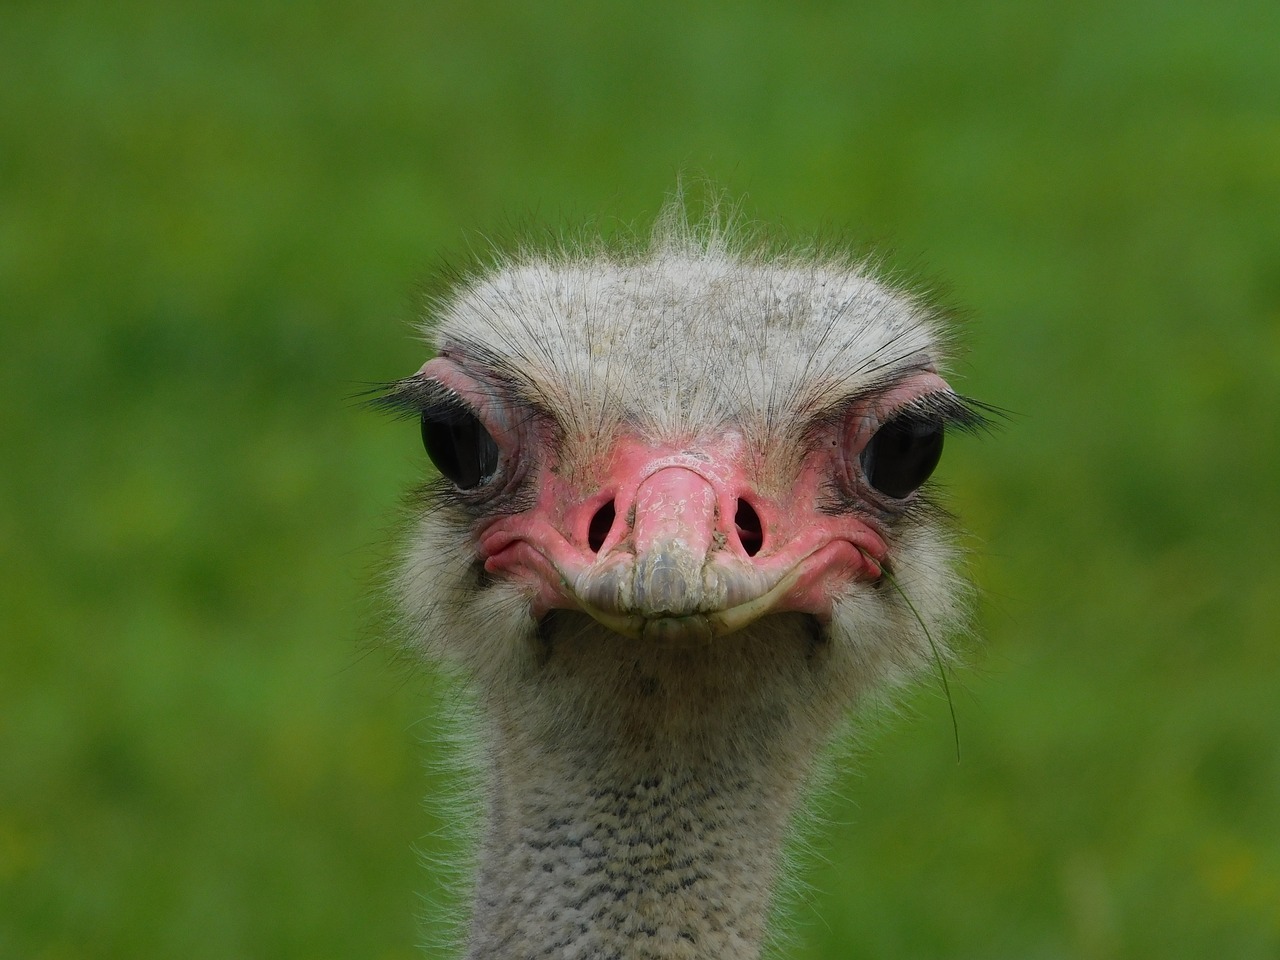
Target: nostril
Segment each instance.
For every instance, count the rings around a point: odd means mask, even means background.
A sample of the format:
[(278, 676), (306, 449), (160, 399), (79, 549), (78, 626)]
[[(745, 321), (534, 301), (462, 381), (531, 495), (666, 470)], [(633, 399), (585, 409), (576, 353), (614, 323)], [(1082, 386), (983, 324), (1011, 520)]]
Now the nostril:
[(614, 502), (610, 500), (601, 506), (593, 516), (590, 522), (588, 532), (588, 545), (593, 552), (598, 553), (603, 545), (609, 534), (615, 521), (616, 513)]
[(762, 526), (759, 516), (749, 503), (739, 498), (735, 515), (735, 527), (738, 538), (748, 556), (755, 556), (761, 548), (763, 543), (763, 533)]

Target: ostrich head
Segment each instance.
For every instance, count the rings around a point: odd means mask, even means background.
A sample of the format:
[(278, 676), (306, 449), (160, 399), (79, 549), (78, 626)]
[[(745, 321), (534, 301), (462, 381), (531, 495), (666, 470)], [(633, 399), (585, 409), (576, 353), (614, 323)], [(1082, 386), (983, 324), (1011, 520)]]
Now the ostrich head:
[(413, 637), (429, 657), (459, 669), (476, 693), (488, 795), (468, 947), (472, 957), (756, 957), (763, 942), (786, 831), (817, 755), (861, 696), (942, 661), (939, 645), (961, 622), (963, 590), (945, 517), (926, 494), (948, 427), (975, 425), (981, 416), (943, 380), (944, 338), (939, 320), (920, 300), (886, 286), (848, 259), (754, 253), (715, 230), (690, 228), (679, 215), (666, 218), (647, 249), (625, 254), (570, 252), (514, 257), (455, 289), (432, 324), (436, 356), (390, 391), (387, 402), (420, 418), (425, 450), (441, 476), (425, 486), (400, 581)]

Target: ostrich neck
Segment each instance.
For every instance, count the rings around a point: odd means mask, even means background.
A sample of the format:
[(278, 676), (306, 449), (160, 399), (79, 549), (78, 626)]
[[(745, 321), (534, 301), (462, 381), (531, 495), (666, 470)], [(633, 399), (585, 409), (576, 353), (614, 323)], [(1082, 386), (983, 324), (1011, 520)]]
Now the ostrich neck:
[[(547, 956), (628, 960), (680, 958), (743, 960), (761, 955), (788, 825), (815, 753), (830, 733), (835, 712), (823, 708), (811, 638), (782, 636), (765, 662), (763, 648), (668, 658), (621, 654), (582, 668), (584, 651), (556, 650), (550, 661), (485, 700), (490, 732), (488, 820), (482, 840), (469, 957), (508, 960)], [(777, 655), (791, 655), (788, 668), (778, 669)]]

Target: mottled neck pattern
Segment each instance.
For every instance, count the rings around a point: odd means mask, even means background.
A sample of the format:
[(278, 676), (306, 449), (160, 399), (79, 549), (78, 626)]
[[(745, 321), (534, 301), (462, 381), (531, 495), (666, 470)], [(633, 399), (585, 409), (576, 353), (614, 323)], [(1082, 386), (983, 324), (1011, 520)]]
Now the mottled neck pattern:
[[(778, 635), (700, 657), (618, 659), (589, 677), (569, 673), (592, 659), (581, 650), (561, 650), (562, 662), (539, 668), (540, 674), (490, 699), (489, 806), (476, 889), (469, 957), (488, 960), (573, 957), (596, 960), (744, 960), (761, 956), (789, 823), (817, 750), (829, 735), (839, 710), (822, 679), (830, 662), (801, 630), (783, 630)], [(594, 637), (592, 641), (624, 649), (621, 638)]]

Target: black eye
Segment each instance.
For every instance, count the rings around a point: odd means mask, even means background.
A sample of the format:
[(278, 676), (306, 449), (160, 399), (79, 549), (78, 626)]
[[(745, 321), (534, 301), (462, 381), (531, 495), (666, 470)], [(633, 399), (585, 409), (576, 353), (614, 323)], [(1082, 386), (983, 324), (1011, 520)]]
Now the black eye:
[(944, 431), (941, 423), (916, 416), (905, 415), (889, 421), (881, 427), (868, 443), (861, 455), (861, 464), (870, 486), (887, 496), (898, 499), (907, 497), (929, 478), (939, 461), (943, 447)]
[(497, 470), (499, 455), (496, 443), (475, 415), (462, 408), (453, 407), (423, 412), (421, 420), (421, 430), (424, 447), (430, 459), (442, 475), (462, 490), (472, 490), (492, 478)]

